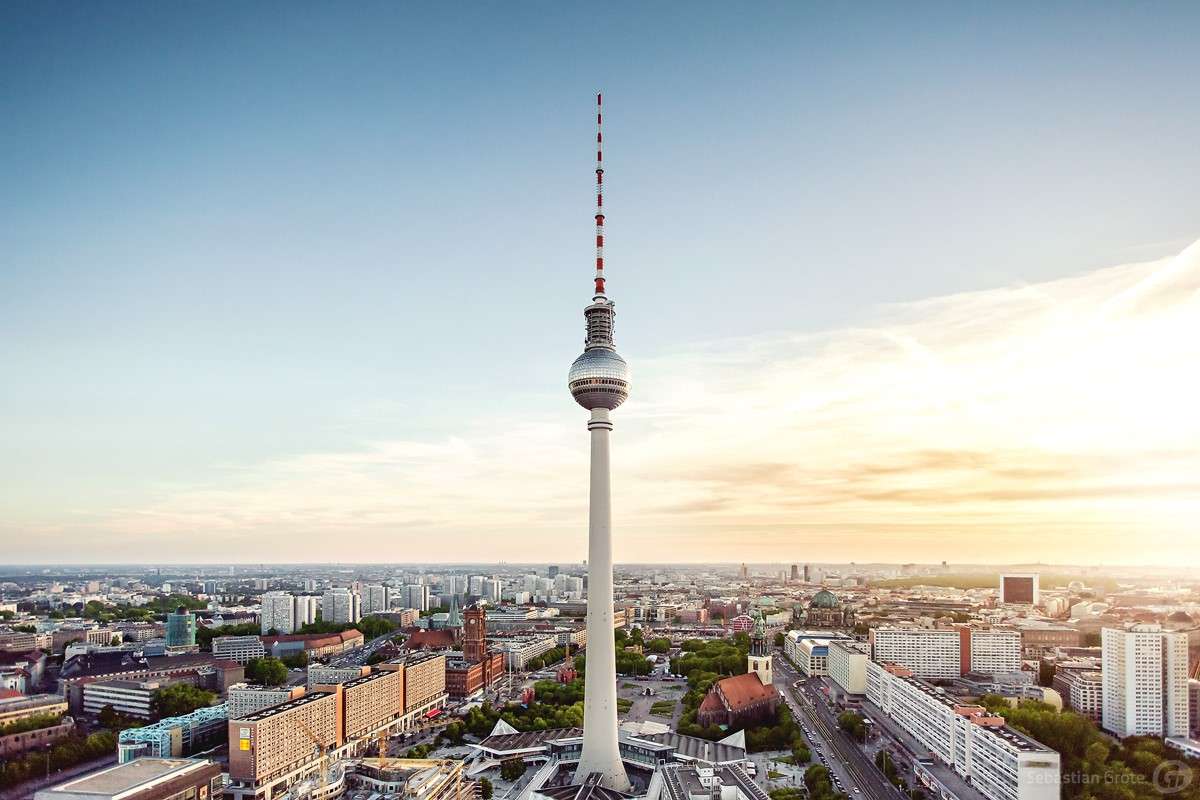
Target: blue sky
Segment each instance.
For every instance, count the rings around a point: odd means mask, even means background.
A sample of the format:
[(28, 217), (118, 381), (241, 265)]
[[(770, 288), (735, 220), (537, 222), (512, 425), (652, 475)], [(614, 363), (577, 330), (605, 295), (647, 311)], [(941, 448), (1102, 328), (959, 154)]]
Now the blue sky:
[[(0, 11), (0, 354), (7, 378), (0, 388), (0, 533), (35, 540), (26, 560), (57, 558), (64, 542), (88, 560), (144, 554), (149, 543), (192, 558), (223, 529), (221, 556), (259, 560), (285, 541), (316, 541), (334, 529), (317, 514), (289, 513), (277, 465), (372, 451), (382, 443), (441, 444), (515, 420), (564, 427), (554, 446), (583, 449), (582, 420), (562, 384), (580, 344), (590, 268), (593, 92), (605, 91), (609, 290), (619, 305), (618, 344), (638, 374), (654, 364), (660, 377), (715, 347), (852, 331), (926, 299), (1045, 283), (1114, 265), (1172, 257), (1198, 237), (1200, 71), (1195, 4), (758, 4), (494, 4), (452, 8), (413, 4), (7, 3)], [(568, 536), (556, 558), (578, 551), (571, 507), (552, 520), (510, 520), (539, 546)], [(220, 518), (131, 525), (177, 512), (180, 497), (211, 493)], [(380, 523), (386, 541), (422, 541), (434, 527), (421, 515)], [(663, 404), (634, 392), (627, 437), (650, 443), (661, 433), (638, 413)], [(739, 523), (695, 519), (713, 535), (705, 556), (738, 558), (718, 543)], [(786, 559), (815, 544), (784, 533), (758, 555)], [(276, 502), (250, 520), (236, 514), (266, 481)], [(411, 474), (374, 486), (369, 505), (405, 493)], [(478, 508), (478, 521), (451, 529), (483, 539), (489, 512)], [(335, 530), (352, 532), (356, 509), (348, 508)], [(772, 523), (804, 528), (805, 514)]]

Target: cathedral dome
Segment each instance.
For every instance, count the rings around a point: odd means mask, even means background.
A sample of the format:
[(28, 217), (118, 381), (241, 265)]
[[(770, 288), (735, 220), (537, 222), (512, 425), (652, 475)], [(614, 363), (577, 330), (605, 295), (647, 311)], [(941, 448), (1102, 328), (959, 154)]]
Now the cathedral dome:
[(809, 609), (834, 609), (839, 608), (841, 604), (837, 597), (832, 593), (826, 590), (820, 590), (812, 599), (809, 604)]

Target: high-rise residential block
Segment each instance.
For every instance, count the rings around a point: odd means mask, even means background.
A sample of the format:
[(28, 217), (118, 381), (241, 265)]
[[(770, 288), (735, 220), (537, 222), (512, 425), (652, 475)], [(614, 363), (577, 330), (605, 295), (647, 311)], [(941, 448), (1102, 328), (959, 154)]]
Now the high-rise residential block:
[(291, 594), (284, 592), (266, 592), (261, 597), (260, 628), (263, 635), (291, 634), (298, 628), (294, 619), (294, 599)]
[(368, 585), (363, 587), (362, 594), (362, 611), (363, 615), (384, 613), (388, 611), (390, 602), (390, 589), (382, 585)]
[(969, 672), (993, 674), (1019, 671), (1021, 667), (1021, 636), (1019, 631), (1006, 628), (981, 628), (960, 626), (952, 628), (883, 627), (871, 630), (869, 636), (873, 660), (899, 665), (913, 671), (919, 678), (932, 680), (957, 678)]
[(294, 595), (293, 602), (293, 619), (294, 631), (298, 631), (306, 625), (316, 622), (321, 600), (317, 595)]
[(1106, 628), (1102, 630), (1103, 707), (1102, 727), (1119, 737), (1142, 735), (1166, 737), (1188, 737), (1189, 712), (1188, 683), (1188, 638), (1186, 632), (1166, 632), (1158, 624), (1131, 625), (1127, 629)]
[(961, 703), (953, 697), (915, 677), (910, 669), (870, 661), (867, 665), (867, 698), (892, 720), (916, 739), (938, 759), (953, 768), (956, 773), (969, 779), (972, 787), (989, 800), (1059, 800), (1062, 786), (1060, 756), (1056, 751), (1006, 725), (1003, 717), (991, 714), (983, 706)]
[(829, 641), (827, 649), (827, 674), (844, 693), (859, 695), (866, 693), (866, 670), (870, 649), (866, 643), (849, 640), (834, 639)]
[(361, 620), (361, 600), (360, 595), (347, 588), (334, 588), (325, 592), (322, 599), (321, 612), (323, 621), (339, 624), (356, 623)]
[(422, 584), (408, 584), (403, 587), (404, 597), (404, 603), (406, 607), (416, 609), (419, 611), (428, 611), (430, 608), (430, 590), (429, 586)]

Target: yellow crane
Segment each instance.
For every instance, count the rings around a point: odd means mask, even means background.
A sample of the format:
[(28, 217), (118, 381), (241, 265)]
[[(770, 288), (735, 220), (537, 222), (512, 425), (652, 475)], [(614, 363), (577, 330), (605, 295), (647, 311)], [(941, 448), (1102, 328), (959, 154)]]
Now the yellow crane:
[(320, 791), (320, 796), (323, 800), (328, 781), (328, 747), (323, 741), (319, 739), (307, 724), (302, 721), (298, 721), (301, 728), (317, 747), (320, 753), (318, 783)]
[(389, 737), (387, 728), (385, 727), (378, 732), (378, 750), (379, 766), (380, 770), (386, 770), (388, 762), (388, 741)]

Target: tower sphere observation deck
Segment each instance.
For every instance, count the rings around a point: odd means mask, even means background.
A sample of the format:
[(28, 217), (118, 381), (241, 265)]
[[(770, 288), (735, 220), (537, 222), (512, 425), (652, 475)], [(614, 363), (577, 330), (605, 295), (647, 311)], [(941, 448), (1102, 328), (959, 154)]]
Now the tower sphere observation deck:
[(595, 302), (584, 311), (588, 322), (588, 336), (585, 342), (585, 350), (573, 363), (569, 371), (568, 380), (569, 389), (577, 403), (587, 410), (601, 409), (614, 410), (629, 397), (630, 371), (627, 363), (615, 350), (612, 341), (613, 318), (615, 314), (613, 303), (606, 298), (598, 296)]

